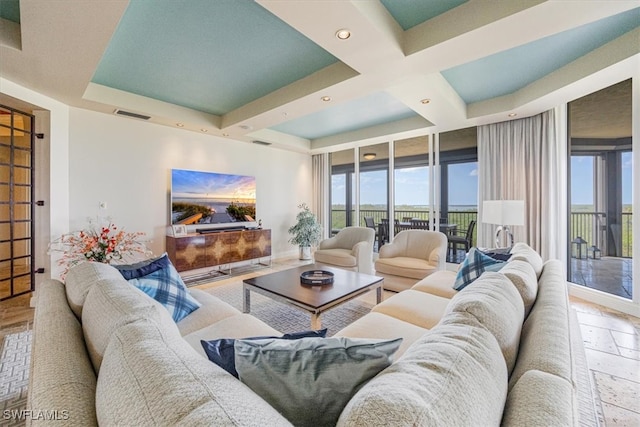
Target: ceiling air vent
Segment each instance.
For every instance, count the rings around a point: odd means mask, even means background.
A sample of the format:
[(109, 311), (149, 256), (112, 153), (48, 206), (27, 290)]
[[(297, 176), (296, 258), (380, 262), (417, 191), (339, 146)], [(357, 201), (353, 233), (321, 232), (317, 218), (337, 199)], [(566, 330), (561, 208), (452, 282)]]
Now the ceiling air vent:
[(252, 143), (265, 146), (270, 146), (271, 144), (271, 143), (263, 141), (257, 140), (253, 140)]
[(148, 120), (152, 117), (144, 115), (127, 111), (120, 109), (116, 109), (113, 114), (144, 120)]

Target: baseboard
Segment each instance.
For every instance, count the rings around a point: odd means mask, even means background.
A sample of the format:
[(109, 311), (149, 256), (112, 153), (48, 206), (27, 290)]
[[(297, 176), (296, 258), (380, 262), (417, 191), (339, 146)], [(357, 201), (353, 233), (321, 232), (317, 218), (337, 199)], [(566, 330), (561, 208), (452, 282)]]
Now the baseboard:
[(636, 317), (640, 317), (640, 305), (636, 304), (632, 301), (618, 296), (609, 294), (569, 282), (569, 293), (573, 296), (587, 301), (605, 306), (616, 310)]

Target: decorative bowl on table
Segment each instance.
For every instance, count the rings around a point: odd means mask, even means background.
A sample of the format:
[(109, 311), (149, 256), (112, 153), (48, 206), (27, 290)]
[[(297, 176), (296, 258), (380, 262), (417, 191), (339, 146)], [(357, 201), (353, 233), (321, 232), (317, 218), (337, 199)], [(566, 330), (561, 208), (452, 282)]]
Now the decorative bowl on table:
[(334, 280), (334, 274), (328, 271), (324, 270), (310, 270), (303, 272), (300, 276), (300, 280), (301, 284), (310, 285), (321, 285), (332, 284)]

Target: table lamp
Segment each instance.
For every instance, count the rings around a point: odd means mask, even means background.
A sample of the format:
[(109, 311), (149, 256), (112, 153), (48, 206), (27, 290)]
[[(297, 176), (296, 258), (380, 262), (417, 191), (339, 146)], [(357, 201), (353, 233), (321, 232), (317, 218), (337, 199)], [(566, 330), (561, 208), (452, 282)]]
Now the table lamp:
[(484, 223), (498, 225), (495, 234), (495, 241), (496, 247), (500, 247), (500, 233), (504, 231), (504, 239), (510, 242), (510, 248), (514, 243), (514, 239), (509, 226), (520, 226), (524, 225), (525, 209), (524, 200), (489, 200), (483, 202), (482, 221)]

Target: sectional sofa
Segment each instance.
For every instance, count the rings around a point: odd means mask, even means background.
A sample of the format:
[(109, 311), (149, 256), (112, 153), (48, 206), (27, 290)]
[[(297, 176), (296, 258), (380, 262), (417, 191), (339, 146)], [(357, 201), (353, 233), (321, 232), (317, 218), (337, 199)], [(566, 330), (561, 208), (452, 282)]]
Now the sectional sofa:
[[(338, 332), (337, 336), (357, 338), (404, 338), (392, 364), (356, 391), (340, 415), (338, 425), (348, 426), (495, 425), (577, 425), (579, 421), (577, 397), (578, 364), (582, 343), (568, 300), (563, 270), (559, 261), (544, 262), (527, 245), (517, 244), (510, 262), (498, 273), (486, 273), (459, 293), (451, 288), (455, 273), (444, 271), (435, 273), (406, 291), (400, 292), (375, 307), (370, 313)], [(38, 287), (28, 404), (31, 411), (64, 411), (65, 425), (210, 425), (271, 426), (292, 424), (248, 387), (204, 357), (200, 339), (231, 338), (280, 334), (276, 329), (204, 292), (193, 288), (190, 292), (202, 306), (176, 324), (165, 308), (127, 282), (116, 269), (104, 264), (82, 263), (70, 271), (65, 284), (54, 280), (43, 283)], [(42, 418), (29, 421), (31, 425), (55, 424)]]

